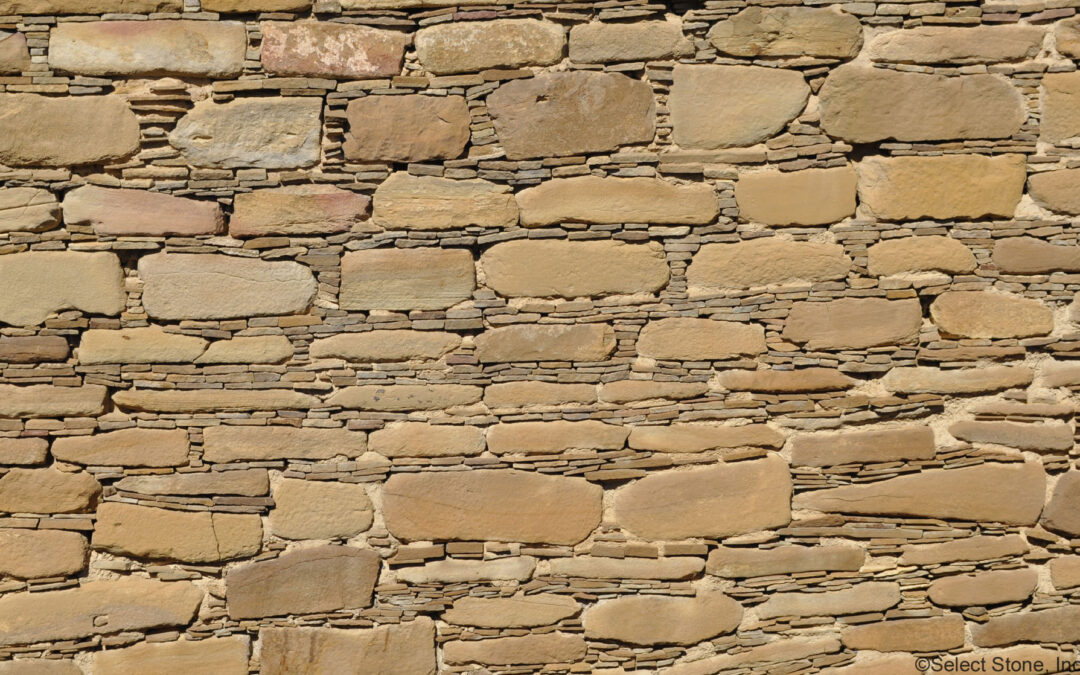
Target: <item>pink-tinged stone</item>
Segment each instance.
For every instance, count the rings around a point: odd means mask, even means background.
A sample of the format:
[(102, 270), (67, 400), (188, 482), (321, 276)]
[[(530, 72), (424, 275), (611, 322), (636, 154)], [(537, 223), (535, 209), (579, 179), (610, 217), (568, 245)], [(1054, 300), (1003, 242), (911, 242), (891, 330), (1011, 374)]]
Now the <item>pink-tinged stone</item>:
[(308, 235), (331, 234), (349, 231), (376, 232), (382, 230), (366, 218), (371, 201), (370, 197), (332, 186), (314, 185), (299, 185), (237, 194), (234, 199), (234, 211), (229, 223), (229, 234), (234, 237), (244, 237), (274, 235)]
[(224, 229), (224, 217), (217, 202), (182, 198), (166, 194), (134, 189), (111, 189), (88, 185), (69, 192), (63, 200), (64, 221), (68, 225), (91, 225), (97, 234), (120, 236), (151, 236), (216, 234)]
[(452, 159), (461, 155), (470, 137), (470, 112), (464, 98), (460, 96), (437, 97), (419, 94), (401, 96), (373, 95), (351, 101), (346, 109), (349, 131), (342, 149), (346, 158), (356, 160), (411, 162), (439, 159)]
[(0, 73), (7, 74), (17, 74), (27, 69), (30, 63), (30, 57), (25, 35), (21, 33), (0, 33)]
[(296, 22), (266, 22), (261, 24), (263, 39), (261, 49), (261, 61), (267, 72), (277, 75), (309, 77), (371, 78), (400, 75), (404, 52), (408, 37), (405, 33), (377, 29), (364, 26), (320, 21), (300, 21)]

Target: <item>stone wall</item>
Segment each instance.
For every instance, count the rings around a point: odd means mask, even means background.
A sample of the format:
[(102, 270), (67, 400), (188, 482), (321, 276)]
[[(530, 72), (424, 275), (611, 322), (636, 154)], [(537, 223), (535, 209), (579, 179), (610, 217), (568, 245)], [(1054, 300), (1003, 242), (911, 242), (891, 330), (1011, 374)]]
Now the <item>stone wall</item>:
[(1080, 31), (1073, 0), (746, 4), (741, 0), (478, 3), (474, 0), (190, 0), (0, 0), (0, 674), (183, 673), (752, 673), (916, 674), (927, 655), (953, 667), (982, 659), (1071, 660), (1080, 636), (1080, 472), (1074, 442), (1080, 348)]

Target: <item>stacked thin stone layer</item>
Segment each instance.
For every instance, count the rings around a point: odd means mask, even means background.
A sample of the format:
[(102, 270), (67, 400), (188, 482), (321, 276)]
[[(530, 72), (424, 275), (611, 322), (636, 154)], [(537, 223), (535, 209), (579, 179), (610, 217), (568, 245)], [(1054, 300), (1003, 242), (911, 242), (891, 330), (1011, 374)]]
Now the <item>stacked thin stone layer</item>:
[(932, 662), (945, 673), (1012, 661), (1035, 673), (1075, 659), (1080, 636), (1080, 481), (1074, 430), (1080, 384), (1080, 22), (1075, 1), (858, 3), (764, 6), (741, 3), (526, 2), (506, 5), (442, 0), (0, 0), (0, 675), (152, 673), (592, 673), (913, 675)]

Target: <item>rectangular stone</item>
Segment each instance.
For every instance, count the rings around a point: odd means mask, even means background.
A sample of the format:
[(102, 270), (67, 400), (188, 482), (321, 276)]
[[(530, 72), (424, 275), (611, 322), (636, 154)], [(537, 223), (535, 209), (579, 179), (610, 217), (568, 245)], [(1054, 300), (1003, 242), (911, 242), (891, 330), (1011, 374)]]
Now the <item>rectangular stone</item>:
[(334, 429), (300, 428), (279, 425), (263, 426), (241, 426), (222, 425), (207, 427), (203, 432), (204, 461), (219, 463), (239, 461), (268, 461), (284, 459), (323, 460), (339, 456), (350, 458), (361, 456), (366, 450), (366, 435), (362, 432), (338, 428)]
[(99, 385), (85, 385), (81, 387), (64, 387), (48, 385), (35, 385), (25, 386), (0, 384), (0, 417), (12, 418), (25, 417), (37, 418), (44, 417), (77, 417), (96, 416), (104, 411), (104, 403), (107, 389)]
[(399, 673), (403, 675), (436, 675), (435, 623), (427, 617), (418, 617), (411, 621), (368, 629), (288, 628), (267, 627), (260, 630), (260, 662), (262, 675), (289, 675), (302, 672), (311, 675), (367, 675), (371, 673)]
[(107, 502), (99, 506), (92, 544), (94, 548), (124, 555), (190, 563), (218, 562), (258, 554), (262, 545), (262, 526), (259, 514), (246, 514), (179, 511), (113, 502)]
[(536, 361), (599, 361), (607, 359), (616, 346), (614, 330), (608, 324), (568, 324), (513, 325), (489, 329), (474, 339), (480, 361), (486, 363)]
[(472, 254), (464, 249), (374, 249), (346, 253), (342, 258), (340, 306), (345, 310), (395, 309), (402, 310), (421, 309), (444, 309), (471, 298), (475, 285), (475, 272)]
[[(97, 234), (113, 236), (194, 236), (220, 233), (224, 228), (224, 216), (217, 202), (177, 197), (164, 193), (130, 189), (112, 189), (88, 185), (68, 192), (63, 201), (64, 222), (69, 225), (91, 226)], [(82, 26), (93, 24), (61, 24)]]

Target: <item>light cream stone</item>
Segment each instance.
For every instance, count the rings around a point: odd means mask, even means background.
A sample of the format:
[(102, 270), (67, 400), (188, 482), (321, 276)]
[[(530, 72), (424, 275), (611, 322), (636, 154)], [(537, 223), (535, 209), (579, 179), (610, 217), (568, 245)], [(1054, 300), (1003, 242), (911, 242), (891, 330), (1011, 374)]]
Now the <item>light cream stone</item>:
[(49, 446), (48, 440), (38, 438), (0, 438), (0, 465), (27, 465), (44, 464)]
[(946, 334), (971, 338), (1012, 338), (1045, 335), (1053, 331), (1054, 321), (1052, 310), (1040, 301), (1011, 294), (989, 291), (948, 291), (938, 296), (930, 307), (930, 316), (941, 331)]
[(1013, 602), (1024, 602), (1033, 594), (1038, 582), (1038, 572), (1031, 568), (1026, 569), (989, 571), (974, 574), (949, 576), (938, 579), (931, 583), (928, 589), (930, 601), (938, 605), (954, 607), (982, 606)]
[(310, 345), (310, 353), (313, 358), (338, 358), (353, 362), (389, 362), (438, 359), (461, 345), (461, 337), (453, 333), (406, 330), (376, 330), (362, 333), (344, 333), (316, 340)]
[(567, 178), (556, 178), (519, 192), (516, 196), (521, 212), (521, 224), (527, 227), (536, 227), (568, 222), (612, 224), (628, 222), (658, 224), (707, 224), (713, 221), (719, 211), (716, 193), (710, 185), (699, 183), (682, 185), (651, 178), (603, 178), (590, 175)]
[(976, 368), (952, 369), (942, 369), (923, 366), (892, 368), (881, 381), (886, 389), (893, 392), (914, 393), (967, 394), (998, 391), (1014, 387), (1021, 387), (1030, 384), (1033, 378), (1032, 371), (1025, 366), (988, 366)]
[(96, 416), (104, 411), (104, 402), (107, 391), (105, 387), (98, 385), (85, 385), (81, 387), (66, 387), (47, 385), (36, 385), (24, 386), (0, 384), (0, 418), (79, 417)]
[(845, 544), (807, 546), (785, 545), (767, 549), (720, 547), (709, 552), (706, 569), (709, 574), (729, 578), (748, 578), (786, 574), (795, 574), (807, 572), (836, 571), (856, 572), (861, 568), (866, 556), (865, 551), (859, 545)]
[(550, 633), (535, 633), (517, 637), (504, 637), (482, 640), (453, 640), (442, 644), (443, 660), (449, 664), (477, 663), (491, 665), (539, 664), (558, 663), (572, 663), (583, 659), (587, 652), (587, 644), (580, 634), (552, 632)]
[(87, 562), (87, 540), (81, 533), (59, 530), (20, 529), (0, 528), (0, 575), (22, 579), (75, 575), (85, 569)]
[(519, 422), (501, 423), (494, 425), (487, 430), (487, 440), (488, 450), (496, 455), (511, 454), (552, 454), (582, 449), (591, 450), (617, 450), (623, 447), (629, 433), (629, 428), (593, 420), (581, 421), (559, 421), (545, 422)]
[(1063, 169), (1037, 173), (1030, 176), (1028, 180), (1028, 187), (1029, 193), (1034, 201), (1041, 206), (1050, 210), (1075, 215), (1080, 214), (1080, 200), (1077, 196), (1077, 191), (1080, 186), (1080, 169)]
[(61, 310), (76, 309), (86, 313), (115, 316), (125, 308), (125, 294), (123, 288), (123, 273), (117, 256), (106, 252), (32, 251), (0, 256), (0, 285), (6, 290), (0, 297), (0, 321), (13, 325), (28, 326), (41, 323), (51, 314)]
[(286, 479), (273, 488), (274, 507), (269, 514), (269, 527), (272, 534), (287, 539), (321, 539), (348, 538), (365, 531), (371, 527), (374, 515), (372, 504), (362, 484)]
[(700, 423), (677, 423), (667, 426), (633, 426), (629, 436), (628, 444), (631, 448), (656, 452), (685, 453), (705, 452), (711, 450), (744, 447), (758, 447), (779, 448), (784, 444), (785, 436), (764, 424), (748, 424), (736, 426), (722, 426)]
[(631, 23), (594, 21), (575, 25), (569, 31), (569, 56), (571, 61), (578, 63), (612, 63), (630, 61), (649, 61), (693, 54), (692, 42), (684, 36), (682, 22), (676, 18), (669, 16), (666, 20), (636, 21)]
[(1041, 88), (1042, 118), (1040, 128), (1040, 140), (1052, 143), (1057, 143), (1080, 135), (1080, 112), (1077, 107), (1080, 102), (1080, 72), (1062, 72), (1058, 73), (1047, 73), (1041, 80)]
[(1040, 424), (1031, 424), (1002, 421), (982, 421), (962, 420), (951, 424), (948, 428), (949, 433), (959, 439), (975, 443), (991, 443), (1040, 452), (1072, 449), (1074, 432), (1068, 423), (1051, 421)]
[(347, 232), (376, 232), (381, 230), (366, 219), (371, 201), (371, 197), (328, 185), (298, 185), (279, 188), (264, 189), (235, 194), (233, 213), (229, 223), (229, 232), (232, 237), (248, 237), (272, 235), (286, 235), (301, 236)]
[(934, 64), (940, 63), (963, 64), (993, 63), (1026, 60), (1034, 57), (1039, 53), (1046, 30), (1042, 26), (1013, 24), (1009, 25), (981, 25), (961, 27), (939, 26), (919, 26), (911, 29), (893, 30), (880, 34), (869, 44), (868, 51), (871, 59), (875, 61)]
[(733, 391), (757, 391), (771, 393), (799, 393), (844, 390), (854, 385), (855, 381), (837, 370), (811, 367), (795, 370), (778, 370), (726, 371), (721, 374), (720, 382), (723, 387)]
[(709, 385), (705, 382), (671, 382), (644, 380), (620, 380), (602, 384), (599, 399), (606, 402), (627, 403), (660, 399), (670, 399), (679, 400), (699, 397), (707, 393)]
[(485, 449), (485, 435), (482, 429), (472, 426), (436, 425), (419, 422), (400, 422), (372, 432), (369, 437), (370, 450), (390, 458), (413, 457), (472, 456), (480, 454)]
[(639, 335), (637, 343), (638, 353), (643, 356), (666, 360), (686, 360), (693, 361), (730, 359), (748, 355), (753, 356), (766, 351), (764, 329), (761, 325), (690, 318), (667, 318), (647, 323)]
[(659, 595), (626, 596), (600, 601), (586, 610), (582, 617), (585, 635), (591, 639), (610, 640), (638, 645), (658, 645), (665, 644), (692, 645), (735, 630), (742, 619), (743, 611), (739, 603), (720, 592), (704, 591), (693, 597), (667, 597)]
[(98, 507), (96, 525), (92, 540), (93, 548), (116, 554), (192, 563), (217, 562), (256, 555), (262, 547), (262, 526), (259, 514), (177, 511), (117, 502), (105, 502)]
[(12, 166), (37, 166), (56, 167), (110, 163), (132, 155), (138, 150), (140, 133), (138, 121), (125, 100), (116, 95), (48, 97), (32, 94), (2, 94), (0, 98), (0, 163)]
[(441, 410), (456, 406), (470, 405), (481, 400), (483, 391), (481, 387), (469, 385), (451, 384), (432, 384), (428, 385), (365, 385), (342, 387), (329, 396), (326, 401), (326, 407), (338, 406), (348, 409), (388, 411), (397, 411)]
[(86, 365), (136, 363), (191, 363), (205, 351), (208, 342), (202, 338), (168, 332), (157, 326), (115, 330), (103, 330), (91, 329), (83, 333), (78, 351), (79, 363)]
[(346, 253), (342, 258), (340, 306), (347, 310), (396, 309), (444, 309), (470, 298), (475, 288), (475, 269), (471, 252), (463, 249), (373, 249)]
[(245, 636), (231, 636), (157, 643), (143, 643), (130, 647), (97, 652), (93, 655), (92, 664), (93, 672), (102, 675), (143, 675), (170, 671), (199, 673), (203, 675), (235, 675), (247, 671), (249, 655), (249, 639)]
[(856, 174), (851, 166), (822, 169), (811, 169), (789, 172), (768, 170), (741, 174), (735, 186), (735, 197), (742, 220), (777, 226), (802, 225), (820, 225), (838, 222), (855, 214)]
[(911, 272), (937, 271), (953, 274), (967, 273), (975, 270), (977, 264), (973, 253), (969, 248), (959, 241), (950, 237), (937, 235), (915, 236), (884, 240), (869, 247), (868, 252), (868, 271), (875, 276), (886, 276)]
[(262, 426), (238, 426), (222, 425), (209, 427), (204, 430), (204, 459), (209, 462), (220, 463), (236, 461), (268, 461), (284, 459), (319, 460), (341, 457), (353, 458), (362, 455), (367, 450), (366, 434), (341, 428), (298, 428), (278, 425)]
[(492, 384), (485, 388), (484, 403), (491, 409), (542, 406), (564, 406), (572, 404), (585, 404), (597, 401), (597, 393), (594, 385), (584, 384), (561, 384), (538, 381), (517, 381)]
[(38, 232), (53, 229), (61, 222), (61, 208), (55, 196), (47, 190), (27, 187), (0, 188), (0, 233), (25, 231)]
[(324, 21), (301, 20), (293, 22), (270, 21), (259, 24), (262, 35), (260, 57), (265, 72), (282, 76), (360, 79), (396, 76), (400, 74), (408, 35), (400, 31), (382, 30), (367, 26)]
[(482, 363), (537, 361), (601, 361), (607, 359), (616, 346), (614, 331), (608, 324), (545, 324), (535, 325), (523, 324), (489, 329), (474, 338), (478, 357)]
[(455, 180), (432, 176), (414, 176), (405, 172), (395, 172), (378, 186), (374, 195), (373, 221), (379, 227), (388, 230), (415, 230), (424, 231), (454, 229), (470, 227), (505, 228), (515, 226), (518, 221), (518, 207), (510, 188), (480, 179)]
[(269, 477), (266, 469), (243, 469), (235, 470), (210, 471), (156, 475), (134, 475), (125, 477), (113, 484), (118, 490), (151, 495), (235, 495), (255, 497), (268, 495), (269, 491)]
[(962, 647), (966, 643), (964, 618), (956, 613), (943, 616), (885, 621), (860, 625), (844, 629), (841, 636), (843, 644), (847, 647), (854, 650), (936, 652)]
[(566, 40), (563, 27), (556, 23), (529, 18), (521, 19), (498, 19), (483, 21), (461, 21), (437, 24), (420, 29), (415, 35), (414, 40), (417, 57), (426, 71), (436, 74), (476, 72), (492, 68), (519, 68), (525, 66), (545, 66), (561, 61)]
[(812, 282), (844, 279), (853, 263), (839, 244), (793, 241), (776, 237), (764, 237), (731, 244), (712, 243), (703, 245), (694, 256), (687, 272), (687, 278), (691, 293), (707, 293), (714, 290), (730, 288), (744, 288), (801, 282)]
[(794, 616), (836, 616), (884, 611), (900, 603), (900, 586), (893, 582), (863, 582), (844, 589), (815, 592), (774, 593), (763, 603), (755, 608), (759, 619)]
[(704, 568), (704, 561), (695, 557), (671, 557), (655, 559), (628, 558), (624, 559), (578, 556), (563, 558), (554, 558), (549, 561), (551, 575), (580, 578), (628, 580), (633, 579), (681, 580), (697, 576)]
[(1080, 606), (1062, 606), (1038, 611), (1015, 612), (990, 618), (986, 623), (973, 628), (972, 639), (974, 645), (982, 647), (1008, 645), (1023, 642), (1074, 644), (1080, 639)]
[(183, 429), (163, 429), (129, 428), (86, 436), (57, 437), (52, 443), (52, 453), (55, 458), (71, 463), (94, 466), (157, 467), (180, 466), (187, 464), (189, 448), (187, 431)]
[(73, 473), (58, 470), (54, 467), (36, 469), (13, 468), (0, 477), (0, 512), (15, 513), (82, 513), (92, 511), (101, 493), (101, 486), (91, 474), (82, 471)]
[(788, 315), (782, 335), (787, 340), (804, 345), (805, 349), (865, 349), (878, 346), (909, 343), (917, 340), (922, 323), (922, 309), (918, 299), (892, 301), (881, 298), (842, 298), (823, 302), (808, 301), (795, 303)]
[(470, 110), (462, 96), (430, 96), (422, 94), (410, 94), (401, 96), (370, 96), (351, 100), (346, 110), (349, 128), (342, 150), (346, 158), (352, 160), (410, 162), (457, 158), (463, 151), (470, 138)]
[(712, 45), (722, 53), (744, 57), (788, 57), (851, 58), (857, 54), (862, 43), (862, 26), (857, 18), (836, 8), (792, 7), (771, 7), (749, 6), (733, 16), (714, 25), (707, 36)]
[(510, 628), (547, 626), (578, 614), (580, 607), (572, 597), (550, 593), (527, 594), (518, 594), (509, 597), (487, 598), (468, 596), (457, 599), (442, 615), (442, 620), (455, 625), (488, 628)]
[(135, 410), (180, 413), (215, 412), (239, 412), (286, 409), (299, 410), (322, 406), (320, 400), (316, 397), (288, 389), (247, 390), (243, 389), (206, 389), (202, 390), (124, 390), (113, 393), (112, 400), (116, 406)]
[(1018, 556), (1022, 555), (1028, 551), (1028, 546), (1024, 539), (1018, 535), (990, 536), (977, 536), (970, 537), (936, 544), (916, 545), (907, 545), (903, 547), (899, 563), (907, 565), (930, 565), (963, 561), (977, 561)]
[(419, 617), (411, 621), (365, 629), (291, 628), (261, 628), (260, 633), (260, 661), (262, 675), (289, 675), (300, 672), (316, 675), (365, 675), (369, 673), (385, 673), (389, 675), (436, 675), (435, 623), (427, 617)]
[(791, 463), (796, 466), (831, 466), (856, 463), (878, 463), (911, 460), (928, 460), (935, 456), (935, 444), (933, 431), (929, 426), (911, 425), (902, 427), (795, 435), (792, 439), (790, 449)]
[(468, 583), (484, 581), (526, 581), (531, 578), (536, 567), (536, 559), (528, 556), (516, 556), (487, 560), (467, 560), (450, 558), (432, 561), (420, 566), (399, 568), (395, 571), (398, 582), (414, 584), (429, 584)]
[(282, 335), (270, 335), (266, 336), (236, 337), (230, 339), (211, 342), (205, 352), (193, 361), (197, 364), (204, 365), (237, 363), (270, 364), (282, 363), (291, 359), (294, 353), (294, 349), (290, 340)]
[[(220, 233), (224, 228), (224, 218), (219, 205), (215, 202), (177, 197), (162, 193), (131, 189), (112, 189), (86, 185), (65, 194), (63, 205), (64, 221), (67, 225), (90, 225), (97, 234), (120, 236), (159, 236), (176, 235), (189, 236)], [(62, 24), (67, 25), (88, 25), (84, 24)]]

